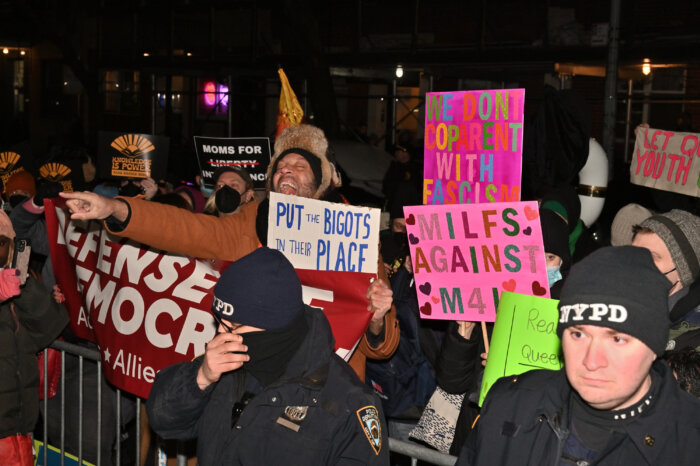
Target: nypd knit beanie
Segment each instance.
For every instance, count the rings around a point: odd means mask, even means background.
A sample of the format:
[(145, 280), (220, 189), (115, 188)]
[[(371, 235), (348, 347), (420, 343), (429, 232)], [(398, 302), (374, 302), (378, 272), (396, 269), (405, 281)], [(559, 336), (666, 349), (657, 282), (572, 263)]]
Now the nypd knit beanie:
[(556, 334), (561, 338), (565, 328), (575, 325), (594, 325), (611, 328), (639, 339), (659, 356), (664, 352), (668, 338), (669, 329), (668, 306), (667, 299), (671, 283), (658, 270), (648, 249), (630, 246), (600, 248), (574, 265), (563, 287), (559, 304), (560, 317)]
[(262, 247), (234, 262), (223, 273), (213, 290), (212, 312), (226, 320), (267, 330), (279, 329), (287, 326), (304, 310), (301, 283), (291, 263), (278, 250)]
[(690, 286), (700, 274), (700, 218), (686, 211), (675, 209), (666, 213), (651, 216), (642, 222), (639, 226), (649, 229), (660, 237), (666, 245), (679, 274), (681, 283), (685, 287)]

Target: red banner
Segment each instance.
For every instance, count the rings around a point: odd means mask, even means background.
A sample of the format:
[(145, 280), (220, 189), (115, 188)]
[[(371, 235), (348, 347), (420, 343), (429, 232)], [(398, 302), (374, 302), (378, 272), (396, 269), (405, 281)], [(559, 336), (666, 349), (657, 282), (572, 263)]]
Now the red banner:
[[(66, 298), (65, 304), (70, 314), (70, 328), (77, 336), (98, 343), (106, 378), (115, 386), (144, 398), (148, 396), (155, 374), (166, 366), (191, 359), (205, 352), (205, 345), (215, 334), (214, 321), (210, 313), (213, 288), (220, 274), (222, 263), (176, 255), (165, 254), (129, 240), (111, 235), (96, 221), (71, 221), (63, 201), (58, 199), (56, 205), (46, 200), (46, 219), (56, 280)], [(298, 270), (304, 289), (304, 300), (309, 305), (322, 308), (330, 323), (336, 342), (336, 352), (347, 360), (367, 327), (370, 317), (365, 296), (372, 274)]]
[(361, 337), (367, 328), (372, 315), (367, 310), (368, 302), (366, 294), (370, 281), (375, 275), (367, 273), (326, 271), (302, 269), (296, 269), (302, 283), (304, 302), (308, 305), (322, 309), (330, 323), (335, 341), (336, 354), (348, 361)]

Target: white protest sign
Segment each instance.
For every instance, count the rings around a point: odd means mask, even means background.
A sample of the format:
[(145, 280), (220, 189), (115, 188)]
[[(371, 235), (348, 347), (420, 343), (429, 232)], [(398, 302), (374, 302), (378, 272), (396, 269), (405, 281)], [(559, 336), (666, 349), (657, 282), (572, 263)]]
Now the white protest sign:
[(633, 159), (630, 169), (630, 179), (632, 183), (643, 186), (692, 196), (700, 197), (700, 134), (696, 133), (679, 132), (650, 128), (641, 128), (637, 131), (633, 155)]
[(377, 273), (380, 219), (380, 210), (376, 208), (360, 207), (280, 194), (272, 192), (269, 199), (268, 231), (267, 246), (282, 252), (297, 269)]

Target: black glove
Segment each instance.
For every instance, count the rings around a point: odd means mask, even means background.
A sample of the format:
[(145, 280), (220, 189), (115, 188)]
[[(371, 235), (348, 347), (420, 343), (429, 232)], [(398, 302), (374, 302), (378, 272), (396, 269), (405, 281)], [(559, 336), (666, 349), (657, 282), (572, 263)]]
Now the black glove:
[(63, 191), (63, 188), (61, 184), (57, 182), (48, 182), (41, 184), (36, 188), (36, 193), (33, 198), (33, 203), (38, 207), (43, 207), (43, 203), (44, 199), (49, 198), (57, 197), (59, 193)]

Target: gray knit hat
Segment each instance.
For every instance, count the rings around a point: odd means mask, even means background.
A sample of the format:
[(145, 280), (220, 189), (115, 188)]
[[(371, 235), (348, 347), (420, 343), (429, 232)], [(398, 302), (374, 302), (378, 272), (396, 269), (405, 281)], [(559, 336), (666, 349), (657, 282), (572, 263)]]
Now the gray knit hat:
[(689, 287), (700, 274), (700, 217), (682, 210), (674, 209), (669, 212), (652, 216), (642, 222), (639, 226), (649, 229), (660, 237), (667, 247), (680, 277), (681, 284), (685, 287)]
[(611, 237), (610, 241), (612, 246), (620, 246), (632, 244), (633, 236), (633, 227), (640, 224), (646, 219), (652, 216), (652, 212), (646, 208), (636, 203), (630, 203), (621, 208), (614, 217), (611, 227)]

